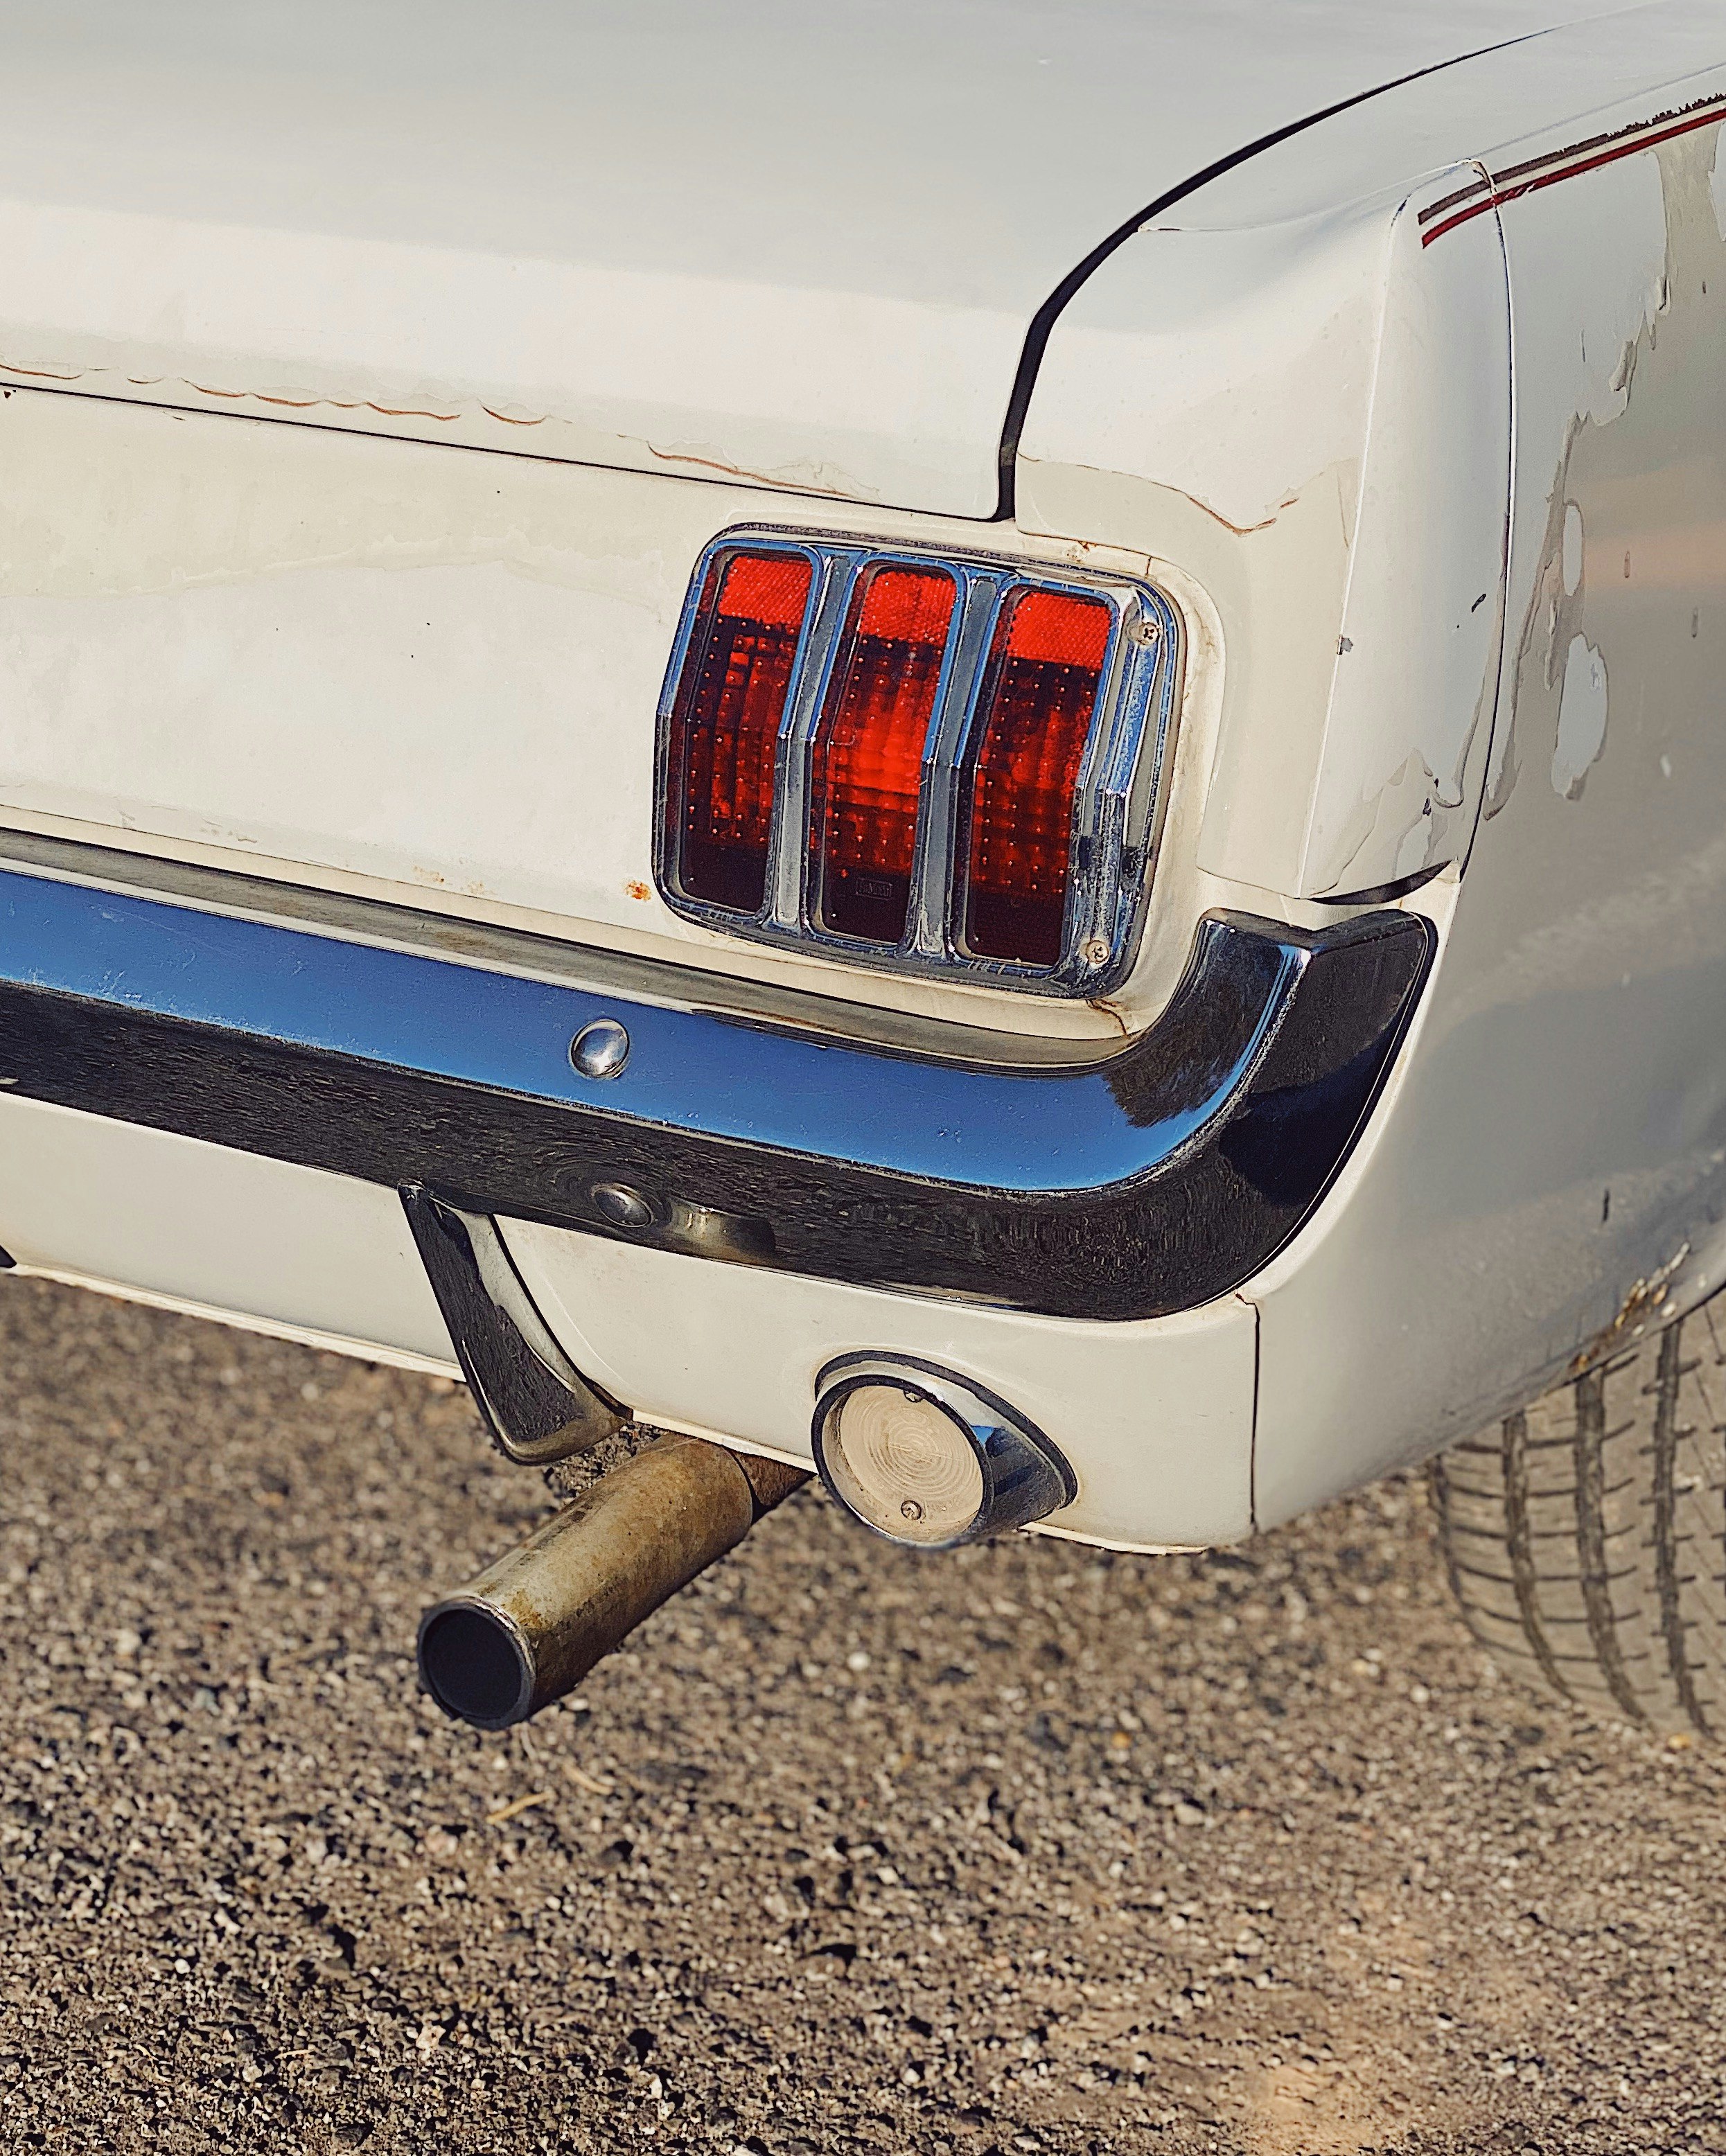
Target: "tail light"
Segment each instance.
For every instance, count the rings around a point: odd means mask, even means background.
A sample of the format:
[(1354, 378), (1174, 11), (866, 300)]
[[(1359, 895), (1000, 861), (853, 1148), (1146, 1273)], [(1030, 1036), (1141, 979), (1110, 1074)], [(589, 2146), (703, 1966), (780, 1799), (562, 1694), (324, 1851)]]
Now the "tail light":
[(1101, 598), (1022, 587), (1009, 593), (998, 624), (995, 651), (963, 773), (963, 946), (973, 955), (1052, 968), (1061, 957), (1069, 885), (1076, 795), (1099, 694), (1113, 622), (1112, 609)]
[(747, 915), (758, 911), (765, 898), (773, 814), (778, 741), (814, 572), (812, 559), (800, 552), (736, 552), (716, 559), (707, 568), (691, 642), (686, 693), (676, 706), (671, 788), (678, 824), (677, 883), (684, 896)]
[(661, 706), (660, 885), (674, 909), (713, 928), (902, 970), (961, 973), (1050, 993), (1094, 995), (1113, 984), (1130, 961), (1148, 880), (1178, 682), (1179, 619), (1160, 593), (1138, 581), (990, 561), (747, 531), (715, 541), (696, 570)]
[(881, 567), (866, 572), (852, 606), (853, 619), (813, 741), (811, 835), (814, 868), (814, 913), (822, 927), (836, 934), (897, 947), (905, 932), (911, 891), (924, 750), (958, 594), (957, 581), (945, 571)]

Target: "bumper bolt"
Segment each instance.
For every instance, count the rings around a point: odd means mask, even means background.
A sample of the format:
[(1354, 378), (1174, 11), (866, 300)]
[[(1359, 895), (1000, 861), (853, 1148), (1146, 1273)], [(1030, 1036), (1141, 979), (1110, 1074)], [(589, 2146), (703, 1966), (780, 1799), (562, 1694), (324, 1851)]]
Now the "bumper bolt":
[(621, 1183), (605, 1183), (595, 1185), (589, 1194), (596, 1210), (612, 1225), (627, 1229), (641, 1229), (653, 1224), (656, 1216), (652, 1204), (640, 1192)]
[(630, 1051), (629, 1035), (622, 1024), (609, 1018), (591, 1022), (576, 1035), (570, 1047), (570, 1060), (580, 1075), (595, 1080), (614, 1078), (624, 1070)]

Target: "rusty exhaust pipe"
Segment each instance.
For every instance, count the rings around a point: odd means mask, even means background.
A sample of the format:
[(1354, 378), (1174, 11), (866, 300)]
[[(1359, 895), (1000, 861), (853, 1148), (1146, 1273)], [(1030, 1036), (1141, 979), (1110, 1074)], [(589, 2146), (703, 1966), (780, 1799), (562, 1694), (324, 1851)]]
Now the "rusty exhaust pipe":
[(809, 1478), (806, 1472), (692, 1438), (662, 1437), (598, 1480), (519, 1546), (424, 1613), (418, 1631), (418, 1658), (422, 1682), (444, 1712), (480, 1728), (496, 1730), (525, 1720), (569, 1691), (649, 1614), (743, 1538), (756, 1520)]

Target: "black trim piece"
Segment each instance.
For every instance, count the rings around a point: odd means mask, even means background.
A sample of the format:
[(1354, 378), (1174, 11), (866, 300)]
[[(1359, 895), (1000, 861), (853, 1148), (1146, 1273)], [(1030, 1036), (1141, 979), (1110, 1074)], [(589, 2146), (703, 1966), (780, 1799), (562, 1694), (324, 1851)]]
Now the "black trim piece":
[(400, 1192), (407, 1220), (471, 1393), (501, 1452), (517, 1464), (544, 1466), (589, 1450), (624, 1427), (631, 1414), (576, 1369), (558, 1346), (518, 1276), (491, 1219), (454, 1209), (416, 1184)]
[(1328, 906), (1363, 906), (1391, 904), (1413, 894), (1439, 875), (1450, 863), (1440, 862), (1388, 883), (1348, 893), (1318, 896), (1312, 902)]
[[(557, 1098), (100, 998), (17, 978), (0, 981), (0, 1066), (23, 1096), (390, 1185), (424, 1184), (450, 1205), (825, 1278), (1067, 1317), (1119, 1321), (1163, 1315), (1215, 1299), (1250, 1277), (1286, 1242), (1322, 1198), (1370, 1111), (1415, 1005), (1435, 947), (1432, 925), (1416, 915), (1391, 912), (1314, 933), (1227, 916), (1201, 922), (1186, 980), (1161, 1022), (1130, 1050), (1091, 1071), (1028, 1073), (1009, 1105), (1004, 1133), (1056, 1183), (1069, 1126), (1102, 1091), (1119, 1177), (1091, 1188), (984, 1188), (622, 1114), (595, 1100)], [(820, 1069), (846, 1097), (897, 1099), (889, 1079), (931, 1068), (875, 1055), (848, 1073), (845, 1049), (824, 1047)], [(710, 1019), (769, 1081), (798, 1036)], [(623, 1231), (598, 1211), (593, 1193), (620, 1183), (647, 1200), (644, 1224)], [(948, 1116), (997, 1077), (937, 1070)], [(1179, 1108), (1215, 1101), (1184, 1125)], [(449, 969), (476, 984), (497, 978)]]

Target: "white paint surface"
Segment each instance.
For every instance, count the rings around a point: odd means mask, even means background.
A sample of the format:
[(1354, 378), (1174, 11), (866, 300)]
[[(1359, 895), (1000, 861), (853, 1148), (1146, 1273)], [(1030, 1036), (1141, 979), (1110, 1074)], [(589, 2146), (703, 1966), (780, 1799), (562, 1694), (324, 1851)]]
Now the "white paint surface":
[(657, 470), (748, 474), (774, 485), (975, 514), (992, 509), (1005, 403), (1032, 314), (1089, 249), (1164, 191), (1281, 125), (1456, 54), (1601, 10), (1600, 0), (1455, 0), (1445, 8), (1367, 0), (875, 0), (866, 8), (761, 0), (513, 0), (487, 11), (455, 0), (179, 0), (169, 8), (110, 0), (13, 0), (0, 21), (0, 360), (16, 379), (61, 379), (72, 389)]
[(1495, 219), (1484, 217), (1431, 250), (1422, 246), (1418, 213), (1476, 177), (1466, 165), (1291, 225), (1277, 218), (1274, 188), (1260, 206), (1266, 222), (1214, 229), (1201, 193), (1190, 206), (1199, 228), (1175, 229), (1186, 208), (1125, 245), (1074, 300), (1053, 333), (1025, 431), (1023, 498), (1030, 517), (1056, 517), (1062, 480), (1076, 506), (1055, 527), (1079, 535), (1097, 515), (1111, 536), (1127, 537), (1089, 474), (1113, 473), (1141, 489), (1143, 543), (1187, 562), (1206, 581), (1224, 619), (1225, 706), (1199, 860), (1212, 873), (1302, 896), (1375, 888), (1460, 853), (1471, 833), (1492, 721), (1500, 641), (1510, 465), (1510, 357), (1505, 273)]
[[(1503, 208), (1517, 368), (1515, 515), (1495, 768), (1449, 931), (1398, 1085), (1317, 1220), (1247, 1292), (1261, 1312), (1256, 1494), (1266, 1525), (1361, 1479), (1484, 1430), (1647, 1321), (1632, 1306), (1638, 1282), (1667, 1276), (1683, 1310), (1726, 1279), (1726, 630), (1717, 533), (1726, 521), (1726, 254), (1710, 176), (1718, 170), (1718, 122), (1513, 200)], [(1619, 100), (1522, 146), (1527, 157), (1726, 90), (1719, 64), (1650, 100)]]
[[(1555, 1369), (1610, 1315), (1615, 1282), (1720, 1212), (1726, 1096), (1719, 685), (1726, 670), (1687, 534), (1723, 529), (1715, 320), (1687, 282), (1677, 305), (1665, 282), (1672, 237), (1652, 159), (1513, 206), (1518, 377), (1517, 519), (1506, 636), (1533, 770), (1486, 826), (1421, 1030), (1323, 1216), (1256, 1284), (1263, 1357), (1255, 1362), (1255, 1312), (1232, 1301), (1139, 1327), (1101, 1327), (1015, 1315), (728, 1268), (521, 1225), (508, 1231), (547, 1313), (580, 1362), (648, 1414), (800, 1456), (817, 1371), (834, 1353), (897, 1347), (944, 1362), (1010, 1398), (1071, 1454), (1084, 1486), (1064, 1525), (1122, 1541), (1208, 1542), (1244, 1532), (1257, 1485), (1268, 1517), (1460, 1434)], [(12, 399), (0, 420), (0, 742), (12, 799), (42, 813), (172, 828), (244, 859), (249, 849), (347, 850), (342, 873), (453, 886), (475, 905), (557, 903), (628, 943), (653, 690), (690, 562), (703, 536), (760, 495), (495, 460), (58, 398)], [(1008, 546), (1131, 545), (1166, 555), (1215, 600), (1202, 697), (1224, 680), (1253, 716), (1235, 767), (1284, 794), (1264, 851), (1230, 834), (1251, 870), (1302, 891), (1324, 785), (1382, 784), (1392, 747), (1454, 788), (1461, 706), (1333, 700), (1338, 656), (1369, 658), (1386, 620), (1348, 548), (1367, 529), (1396, 213), (1414, 177), (1383, 159), (1417, 153), (1380, 139), (1372, 185), (1233, 234), (1143, 234), (1179, 273), (1186, 321), (1148, 316), (1158, 367), (1129, 393), (1106, 359), (1091, 376), (1095, 439), (1150, 447), (1157, 471), (1101, 470), (1076, 452), (1030, 471), (1028, 526), (1050, 502), (1058, 540), (997, 533)], [(0, 1099), (0, 1233), (29, 1263), (202, 1309), (434, 1361), (448, 1349), (393, 1193)], [(23, 187), (31, 74), (17, 44), (0, 177), (70, 246), (62, 212), (118, 244), (117, 172), (134, 182), (123, 213), (203, 229), (203, 195), (175, 202), (177, 185), (223, 180), (221, 226), (268, 265), (285, 133), (259, 126), (244, 94), (182, 132), (184, 171), (167, 157), (164, 115), (207, 92), (214, 59), (169, 49), (197, 8), (162, 18), (160, 97), (142, 116), (107, 111), (112, 138)], [(349, 201), (334, 166), (304, 155), (304, 135), (354, 152), (354, 110), (321, 72), (295, 168), (309, 191), (283, 230), (435, 252), (441, 291), (501, 197), (463, 194), (474, 146), (442, 145), (450, 187), (432, 176), (429, 147), (404, 179)], [(912, 232), (905, 173), (850, 290), (982, 319), (1009, 162), (1066, 202), (1067, 171), (1014, 141), (927, 243)], [(676, 318), (713, 346), (680, 377), (747, 420), (750, 398), (797, 418), (779, 439), (789, 463), (829, 454), (859, 409), (842, 367), (820, 431), (808, 406), (724, 384), (741, 316), (690, 303)], [(1565, 459), (1579, 433), (1629, 444), (1575, 499), (1587, 556), (1623, 520), (1667, 583), (1573, 578)], [(986, 432), (969, 417), (915, 481), (980, 499)], [(61, 54), (73, 109), (88, 120), (136, 35), (114, 16), (116, 59)], [(736, 215), (771, 158), (739, 131), (744, 177), (691, 196), (703, 216)], [(149, 321), (157, 353), (191, 334), (181, 301), (213, 289), (183, 275)], [(1554, 588), (1585, 608), (1558, 668), (1539, 645)], [(909, 470), (904, 409), (869, 424), (891, 436), (870, 485)], [(582, 391), (593, 454), (604, 446), (603, 367)], [(1195, 39), (1237, 34), (1239, 13), (1186, 11)], [(260, 11), (229, 10), (221, 38), (277, 34)], [(962, 403), (977, 356), (959, 334), (944, 347)], [(360, 59), (389, 11), (345, 20)], [(316, 323), (377, 326), (335, 293)], [(1179, 906), (1215, 891), (1184, 857)], [(1718, 239), (1718, 192), (1703, 173), (1694, 201)], [(653, 277), (701, 277), (676, 251), (654, 259)], [(614, 300), (644, 261), (601, 263)], [(1384, 827), (1392, 860), (1407, 860), (1413, 821)], [(53, 49), (63, 18), (15, 16)], [(631, 300), (613, 348), (655, 319)], [(1184, 774), (1183, 832), (1210, 764)], [(1289, 413), (1282, 393), (1318, 384), (1318, 406)], [(840, 316), (810, 308), (817, 357)], [(1278, 239), (1311, 282), (1281, 284)], [(19, 290), (30, 271), (28, 233), (14, 223)], [(128, 309), (149, 295), (122, 275), (112, 287)], [(1611, 680), (1612, 753), (1598, 755)]]
[[(958, 983), (868, 974), (685, 923), (658, 896), (653, 873), (655, 718), (687, 583), (703, 547), (721, 529), (785, 521), (786, 503), (760, 490), (485, 454), (28, 391), (0, 392), (0, 820), (444, 910), (979, 1024), (1117, 1040), (1120, 1021), (1108, 1010)], [(1013, 529), (833, 504), (808, 513), (819, 528), (1143, 573), (1144, 561), (1025, 538)], [(1191, 896), (1184, 878), (1197, 819), (1187, 809), (1169, 818), (1157, 908), (1133, 998), (1167, 998), (1191, 942)], [(1215, 717), (1217, 639), (1202, 593), (1172, 567), (1164, 582), (1185, 614), (1192, 672), (1178, 757), (1187, 802), (1202, 785)]]
[(0, 1245), (24, 1267), (107, 1286), (117, 1292), (335, 1348), (453, 1373), (453, 1351), (395, 1192), (376, 1185), (9, 1095), (0, 1095)]
[(1251, 1312), (1235, 1298), (1164, 1320), (1118, 1326), (1035, 1317), (711, 1262), (516, 1221), (506, 1224), (506, 1240), (529, 1289), (573, 1360), (648, 1421), (736, 1437), (773, 1454), (808, 1460), (817, 1373), (837, 1356), (855, 1352), (912, 1353), (982, 1383), (1030, 1417), (1066, 1454), (1080, 1481), (1079, 1497), (1053, 1523), (1080, 1535), (1124, 1543), (1195, 1543), (1236, 1538), (1249, 1529), (1255, 1339)]

